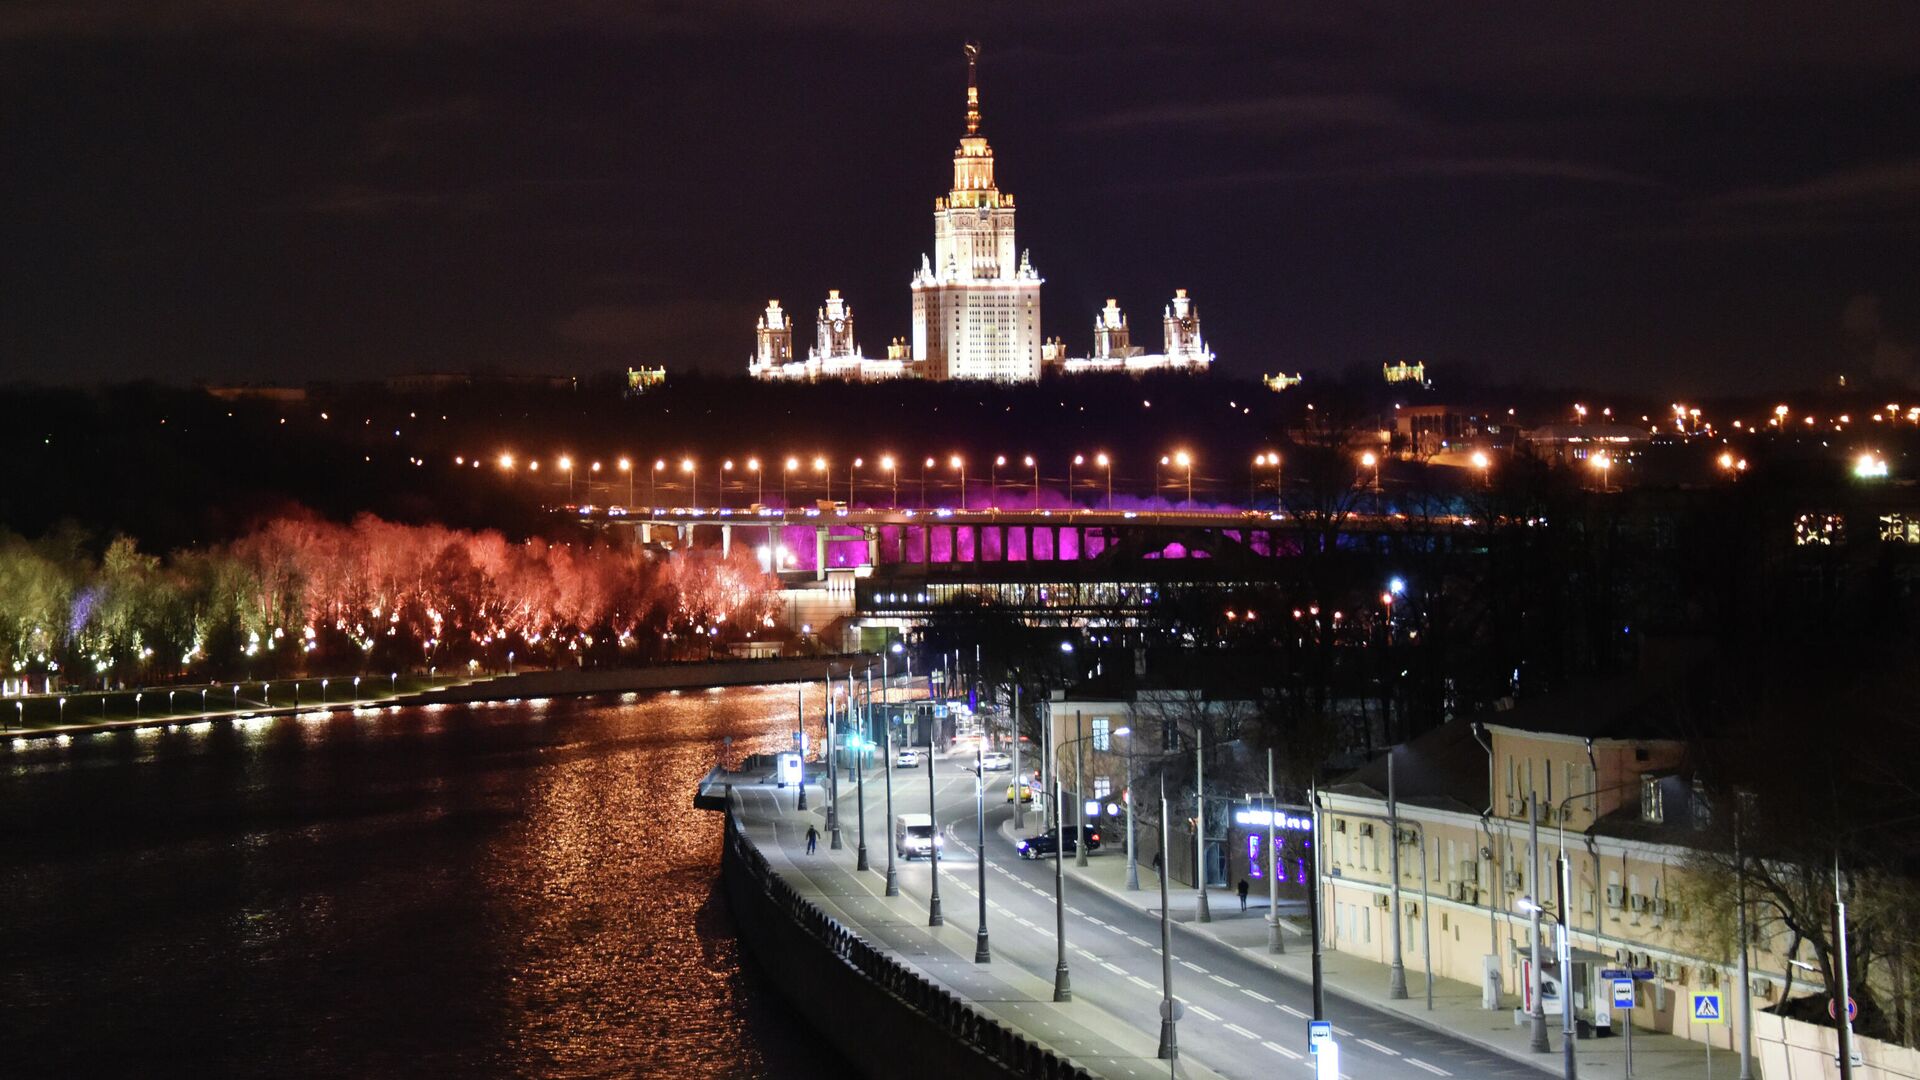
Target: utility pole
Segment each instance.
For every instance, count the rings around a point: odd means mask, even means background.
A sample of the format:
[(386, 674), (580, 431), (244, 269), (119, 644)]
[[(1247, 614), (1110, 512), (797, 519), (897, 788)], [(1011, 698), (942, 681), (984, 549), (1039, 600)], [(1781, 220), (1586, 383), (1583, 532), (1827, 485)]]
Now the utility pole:
[(1129, 727), (1126, 731), (1127, 742), (1125, 806), (1127, 831), (1126, 836), (1127, 874), (1125, 887), (1129, 891), (1140, 890), (1136, 837), (1136, 804), (1131, 793), (1131, 785), (1134, 778), (1133, 758), (1134, 754), (1134, 737)]
[(1408, 997), (1402, 950), (1402, 901), (1400, 887), (1400, 847), (1395, 778), (1395, 752), (1389, 748), (1387, 759), (1389, 850), (1392, 935), (1392, 959), (1389, 976), (1389, 998), (1402, 1001)]
[(1322, 818), (1318, 801), (1316, 776), (1309, 784), (1309, 795), (1312, 821), (1310, 866), (1312, 879), (1308, 894), (1308, 910), (1312, 941), (1311, 964), (1312, 1020), (1325, 1020), (1323, 941), (1320, 912), (1320, 896), (1322, 885), (1320, 866), (1320, 842)]
[[(867, 706), (859, 711), (859, 742), (855, 752), (859, 755), (855, 762), (856, 774), (856, 797), (858, 826), (856, 856), (856, 870), (862, 872), (869, 870), (869, 854), (866, 840), (864, 802), (864, 777), (872, 744), (870, 724), (871, 712), (869, 699)], [(849, 700), (851, 705), (852, 697), (851, 671), (849, 671), (850, 689)]]
[(1734, 831), (1734, 853), (1737, 915), (1737, 930), (1740, 948), (1738, 960), (1740, 1031), (1740, 1065), (1739, 1080), (1754, 1080), (1752, 1069), (1752, 1005), (1749, 963), (1750, 944), (1741, 841), (1741, 794), (1736, 789), (1733, 815)]
[(891, 718), (886, 709), (887, 689), (883, 678), (883, 690), (882, 723), (886, 733), (883, 759), (886, 811), (889, 839), (887, 849), (884, 895), (890, 897), (899, 895), (895, 865), (898, 842), (893, 838), (897, 819), (894, 809), (891, 776), (894, 758)]
[(1076, 776), (1074, 805), (1076, 821), (1076, 867), (1088, 866), (1085, 825), (1084, 790), (1084, 775), (1085, 737), (1081, 710), (1075, 710), (1076, 728)]
[(1012, 698), (1013, 704), (1012, 721), (1011, 776), (1012, 782), (1013, 822), (1016, 833), (1024, 829), (1023, 790), (1026, 786), (1021, 769), (1020, 742), (1021, 717), (1020, 706), (1020, 685), (1016, 678), (1013, 685)]
[(805, 760), (806, 748), (804, 710), (804, 683), (796, 685), (796, 719), (797, 733), (799, 737), (800, 771), (796, 809), (805, 812), (808, 808), (806, 791)]

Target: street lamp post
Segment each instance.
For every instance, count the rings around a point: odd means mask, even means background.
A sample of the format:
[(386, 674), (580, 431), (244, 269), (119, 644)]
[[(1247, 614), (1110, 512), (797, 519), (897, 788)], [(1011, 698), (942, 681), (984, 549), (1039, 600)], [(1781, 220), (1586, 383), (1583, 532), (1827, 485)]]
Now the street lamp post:
[[(1537, 1053), (1550, 1053), (1551, 1048), (1546, 1025), (1542, 995), (1543, 979), (1541, 964), (1541, 907), (1536, 901), (1530, 913), (1530, 945), (1532, 958), (1530, 988), (1532, 1004), (1530, 1050)], [(1530, 792), (1528, 800), (1529, 824), (1529, 863), (1528, 883), (1537, 889), (1539, 870), (1538, 827), (1538, 792)]]
[(1183, 450), (1175, 454), (1175, 463), (1185, 469), (1186, 493), (1185, 507), (1191, 510), (1193, 502), (1193, 458), (1189, 453)]
[(573, 463), (570, 457), (563, 454), (558, 460), (559, 467), (567, 474), (568, 490), (568, 499), (571, 504), (573, 500)]
[[(889, 824), (897, 820), (894, 810), (891, 777), (894, 755), (892, 743), (892, 726), (889, 708), (890, 694), (890, 682), (887, 669), (887, 651), (882, 651), (881, 656), (883, 669), (881, 721), (886, 731), (885, 750), (883, 758), (885, 785), (886, 814)], [(890, 840), (887, 847), (887, 860), (884, 894), (889, 897), (899, 895), (895, 865), (897, 842)], [(901, 647), (896, 643), (893, 651), (898, 651)]]
[(898, 478), (895, 458), (890, 454), (886, 454), (880, 459), (881, 467), (888, 474), (890, 485), (890, 493), (889, 509), (898, 509)]
[(657, 491), (659, 476), (666, 468), (666, 461), (657, 458), (649, 475), (649, 507), (658, 507), (658, 496)]
[(1082, 712), (1075, 710), (1076, 730), (1075, 771), (1076, 845), (1076, 867), (1084, 867), (1088, 865), (1085, 823), (1086, 814), (1084, 803), (1084, 762), (1085, 748), (1083, 744), (1087, 737), (1083, 733)]
[(872, 746), (870, 709), (861, 710), (860, 724), (861, 733), (857, 738), (855, 766), (856, 774), (857, 830), (856, 870), (864, 872), (869, 869), (869, 856), (866, 840), (864, 802), (864, 774), (869, 763), (868, 757)]
[(823, 702), (826, 733), (826, 755), (828, 794), (827, 818), (830, 850), (842, 850), (843, 844), (837, 811), (839, 783), (837, 769), (836, 748), (839, 732), (833, 694), (832, 678), (830, 670), (823, 686), (824, 694)]
[(1006, 464), (1006, 459), (1004, 455), (996, 455), (991, 464), (990, 473), (990, 496), (989, 509), (997, 508), (997, 476), (998, 468)]
[(755, 503), (756, 507), (764, 505), (764, 473), (760, 460), (756, 457), (750, 457), (747, 462), (747, 469), (754, 474), (756, 485), (756, 494)]
[(1020, 698), (1020, 684), (1015, 680), (1012, 693), (1013, 709), (1012, 713), (1011, 780), (1011, 799), (1014, 809), (1014, 827), (1017, 832), (1024, 829), (1024, 797), (1031, 791), (1025, 784), (1020, 759), (1021, 721)]
[(1096, 463), (1105, 470), (1106, 478), (1106, 509), (1110, 512), (1113, 508), (1112, 460), (1107, 453), (1102, 452), (1096, 455)]
[(1205, 847), (1204, 742), (1204, 726), (1196, 721), (1196, 802), (1197, 810), (1195, 834), (1196, 846), (1196, 866), (1197, 922), (1210, 922), (1211, 918), (1206, 886)]
[(1277, 816), (1278, 802), (1273, 750), (1271, 746), (1267, 750), (1267, 849), (1269, 891), (1268, 927), (1269, 931), (1269, 951), (1279, 955), (1285, 952), (1283, 933), (1278, 918), (1278, 859), (1275, 847), (1275, 820)]
[(854, 457), (849, 465), (848, 473), (849, 477), (847, 502), (850, 510), (857, 500), (856, 487), (856, 470), (864, 464), (863, 457)]
[(1056, 808), (1055, 819), (1055, 861), (1056, 927), (1057, 954), (1053, 1000), (1058, 1003), (1072, 1000), (1069, 970), (1066, 953), (1064, 909), (1064, 863), (1063, 859), (1064, 837), (1063, 819), (1060, 810), (1060, 801), (1064, 793), (1056, 773), (1053, 796)]
[(928, 926), (938, 927), (944, 924), (939, 887), (939, 829), (936, 817), (935, 795), (937, 788), (935, 776), (935, 752), (937, 721), (930, 721), (928, 728), (928, 749), (927, 772), (929, 791), (929, 825), (931, 833), (929, 847), (931, 889)]
[(1071, 510), (1074, 504), (1075, 474), (1077, 467), (1083, 465), (1085, 460), (1083, 455), (1076, 454), (1069, 460), (1068, 471), (1067, 498), (1068, 506)]
[[(1163, 998), (1161, 1006), (1161, 1028), (1157, 1057), (1170, 1061), (1178, 1059), (1177, 1025), (1181, 1007), (1173, 996), (1172, 975), (1171, 944), (1167, 874), (1169, 860), (1163, 857), (1159, 873), (1161, 944), (1163, 987)], [(1163, 771), (1160, 778), (1160, 830), (1162, 852), (1166, 849), (1167, 828), (1170, 821), (1169, 807), (1165, 789), (1165, 776)]]
[[(1529, 896), (1523, 896), (1516, 902), (1521, 911), (1536, 921), (1544, 915), (1554, 919), (1556, 935), (1556, 953), (1561, 973), (1561, 996), (1563, 1048), (1563, 1080), (1577, 1080), (1575, 1049), (1576, 1038), (1573, 1017), (1573, 1005), (1569, 983), (1571, 975), (1571, 933), (1564, 908), (1568, 883), (1563, 877), (1561, 886), (1563, 910), (1557, 915), (1546, 911), (1539, 901)], [(1627, 1045), (1626, 1076), (1632, 1077), (1631, 1052), (1631, 1036), (1629, 1032)], [(1536, 938), (1533, 963), (1536, 973), (1539, 968), (1538, 942)], [(1565, 873), (1564, 861), (1561, 872)]]
[(963, 511), (967, 509), (967, 490), (966, 463), (963, 457), (957, 454), (950, 456), (949, 467), (957, 470), (959, 474), (960, 487), (959, 492), (959, 509)]
[(631, 508), (634, 498), (634, 484), (632, 472), (632, 461), (626, 457), (620, 457), (617, 463), (618, 470), (626, 474), (629, 485), (629, 496), (625, 506)]
[(825, 499), (829, 504), (832, 500), (831, 489), (831, 473), (826, 460), (823, 456), (817, 455), (812, 459), (812, 471), (821, 474), (822, 480), (825, 487)]
[(919, 479), (919, 507), (923, 509), (927, 508), (927, 471), (935, 466), (935, 460), (931, 457), (927, 457), (923, 461)]
[(729, 473), (734, 469), (734, 462), (730, 459), (725, 459), (722, 463), (720, 470), (717, 476), (717, 489), (716, 504), (718, 508), (724, 509), (726, 505), (725, 500), (725, 491)]
[(1139, 892), (1140, 886), (1139, 881), (1135, 821), (1135, 806), (1130, 786), (1134, 777), (1133, 758), (1134, 751), (1130, 728), (1124, 726), (1113, 731), (1113, 735), (1127, 739), (1124, 808), (1126, 815), (1126, 845), (1127, 865), (1126, 890)]
[(1389, 998), (1402, 1001), (1408, 997), (1402, 951), (1402, 901), (1400, 887), (1399, 823), (1395, 782), (1395, 752), (1390, 748), (1387, 755), (1388, 813), (1391, 896), (1392, 958), (1389, 975)]
[(1039, 472), (1036, 459), (1033, 455), (1025, 455), (1024, 464), (1032, 470), (1033, 488), (1033, 507), (1036, 512), (1040, 509), (1040, 483)]
[(986, 869), (987, 855), (984, 816), (986, 786), (983, 761), (984, 750), (976, 739), (976, 761), (977, 885), (978, 909), (975, 963), (988, 963), (991, 959), (987, 921), (987, 888)]
[(785, 460), (781, 479), (782, 511), (787, 511), (791, 506), (789, 495), (789, 485), (791, 474), (800, 466), (797, 458), (790, 456)]

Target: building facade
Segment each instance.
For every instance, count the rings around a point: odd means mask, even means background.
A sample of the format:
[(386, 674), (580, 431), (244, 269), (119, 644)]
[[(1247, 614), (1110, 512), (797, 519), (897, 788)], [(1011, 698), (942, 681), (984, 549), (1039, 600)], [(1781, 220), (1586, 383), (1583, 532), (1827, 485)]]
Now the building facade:
[(1210, 368), (1215, 355), (1206, 347), (1200, 329), (1199, 313), (1186, 289), (1178, 289), (1163, 311), (1163, 351), (1151, 354), (1132, 343), (1130, 327), (1126, 315), (1115, 299), (1108, 299), (1105, 306), (1096, 312), (1092, 351), (1088, 357), (1068, 357), (1057, 347), (1048, 349), (1043, 356), (1045, 364), (1071, 374), (1103, 371), (1137, 373), (1165, 370), (1205, 371)]

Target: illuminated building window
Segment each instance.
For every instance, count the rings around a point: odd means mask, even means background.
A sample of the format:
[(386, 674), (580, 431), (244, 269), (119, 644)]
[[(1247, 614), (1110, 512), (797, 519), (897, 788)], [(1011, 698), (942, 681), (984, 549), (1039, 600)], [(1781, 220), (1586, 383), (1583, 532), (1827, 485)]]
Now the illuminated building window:
[(1795, 545), (1800, 546), (1833, 546), (1844, 542), (1844, 516), (1836, 513), (1815, 512), (1798, 515), (1795, 525)]
[(1094, 776), (1092, 792), (1094, 798), (1103, 800), (1112, 794), (1112, 782), (1110, 777), (1104, 776)]
[(1092, 721), (1091, 742), (1094, 749), (1100, 751), (1110, 751), (1110, 720), (1106, 717), (1095, 717)]
[(1920, 544), (1920, 519), (1897, 513), (1893, 513), (1880, 516), (1880, 539), (1885, 543)]

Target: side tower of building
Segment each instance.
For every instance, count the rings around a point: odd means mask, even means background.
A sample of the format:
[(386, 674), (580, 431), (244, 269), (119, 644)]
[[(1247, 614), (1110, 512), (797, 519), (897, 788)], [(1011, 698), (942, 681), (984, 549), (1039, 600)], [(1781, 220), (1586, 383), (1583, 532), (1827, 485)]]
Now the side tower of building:
[(953, 159), (954, 180), (948, 196), (936, 200), (934, 211), (934, 253), (930, 261), (925, 255), (912, 281), (913, 358), (929, 378), (1028, 381), (1038, 378), (1040, 367), (1040, 277), (1016, 245), (1014, 199), (996, 187), (992, 152), (985, 137), (979, 134), (978, 47), (969, 43), (966, 130)]
[(1186, 289), (1177, 289), (1171, 302), (1165, 307), (1163, 316), (1165, 353), (1168, 366), (1209, 366), (1214, 357), (1204, 344), (1197, 308), (1188, 296)]
[(854, 362), (860, 360), (860, 354), (854, 335), (854, 323), (851, 308), (842, 298), (839, 289), (829, 290), (825, 304), (817, 310), (816, 341), (810, 360), (830, 364), (836, 362)]
[(1096, 360), (1123, 360), (1132, 355), (1130, 340), (1130, 331), (1125, 314), (1119, 307), (1116, 300), (1110, 298), (1103, 309), (1099, 310), (1096, 315), (1092, 358)]
[(756, 349), (749, 363), (749, 374), (758, 377), (767, 377), (778, 374), (780, 369), (794, 360), (791, 322), (776, 298), (768, 302), (768, 306), (756, 324)]

